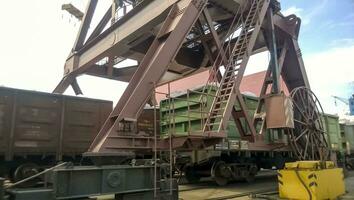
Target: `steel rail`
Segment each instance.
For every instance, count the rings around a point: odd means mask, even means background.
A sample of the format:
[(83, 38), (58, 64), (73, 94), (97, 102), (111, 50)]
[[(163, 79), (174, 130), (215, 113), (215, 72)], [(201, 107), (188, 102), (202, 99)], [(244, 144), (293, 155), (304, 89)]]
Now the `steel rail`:
[(222, 196), (220, 197), (216, 197), (205, 199), (208, 200), (223, 200), (242, 197), (249, 196), (251, 196), (264, 193), (268, 193), (273, 192), (275, 193), (277, 190), (277, 188), (273, 187), (272, 188), (264, 189), (253, 191), (241, 193), (234, 194)]

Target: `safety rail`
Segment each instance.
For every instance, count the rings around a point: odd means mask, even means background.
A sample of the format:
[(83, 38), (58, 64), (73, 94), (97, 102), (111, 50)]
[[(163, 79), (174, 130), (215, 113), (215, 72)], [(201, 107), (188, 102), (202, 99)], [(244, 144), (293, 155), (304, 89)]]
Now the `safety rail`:
[[(166, 100), (169, 107), (160, 107), (160, 109), (164, 109), (164, 112), (166, 112), (166, 116), (164, 119), (168, 118), (168, 122), (167, 122), (166, 126), (169, 126), (167, 130), (171, 131), (175, 132), (170, 135), (175, 136), (176, 126), (177, 123), (176, 118), (186, 118), (187, 125), (187, 136), (198, 135), (199, 131), (201, 134), (205, 124), (205, 120), (210, 113), (206, 103), (208, 97), (215, 97), (215, 95), (201, 92), (194, 90), (187, 90), (186, 97), (174, 97), (167, 93), (161, 92), (155, 92), (155, 94), (159, 94), (166, 95)], [(187, 105), (187, 110), (181, 114), (176, 113), (176, 109), (175, 105), (177, 101), (184, 101)], [(197, 121), (195, 120), (200, 120), (200, 130), (192, 130), (192, 121)], [(200, 95), (199, 100), (192, 100), (190, 96), (191, 94), (195, 94)], [(191, 116), (194, 112), (198, 116)], [(196, 107), (192, 110), (193, 105)], [(161, 135), (165, 135), (162, 132)]]
[(118, 9), (114, 12), (114, 16), (112, 20), (112, 24), (118, 21), (122, 18), (128, 13), (132, 10), (138, 5), (144, 1), (145, 0), (136, 0), (135, 2), (134, 0), (132, 4), (122, 1), (122, 5), (118, 5)]

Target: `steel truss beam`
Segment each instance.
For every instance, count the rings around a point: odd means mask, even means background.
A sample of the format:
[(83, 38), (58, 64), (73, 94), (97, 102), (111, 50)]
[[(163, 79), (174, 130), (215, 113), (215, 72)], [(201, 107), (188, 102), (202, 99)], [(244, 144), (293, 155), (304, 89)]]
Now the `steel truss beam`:
[[(64, 67), (64, 75), (63, 79), (53, 91), (55, 93), (63, 93), (76, 77), (86, 73), (92, 68), (98, 67), (95, 63), (106, 57), (122, 57), (136, 59), (135, 52), (131, 52), (132, 45), (139, 41), (148, 35), (153, 35), (156, 30), (156, 26), (162, 23), (171, 5), (178, 0), (167, 1), (161, 0), (144, 0), (122, 18), (111, 26), (107, 30), (103, 31), (112, 17), (112, 5), (107, 11), (90, 36), (86, 36), (88, 26), (94, 12), (95, 5), (95, 1), (90, 2), (84, 17), (83, 22), (77, 37), (77, 46), (75, 42), (73, 50), (68, 58)], [(298, 18), (294, 15), (284, 18), (281, 14), (277, 13), (274, 17), (274, 24), (276, 29), (280, 29), (285, 31), (292, 35), (296, 35), (297, 31), (293, 23), (298, 23)], [(224, 15), (221, 11), (227, 11), (227, 15), (233, 14), (229, 8), (225, 8), (219, 5), (217, 7), (212, 0), (210, 6), (215, 6), (210, 8), (214, 12), (210, 14), (215, 18), (219, 18)], [(261, 41), (257, 41), (256, 47), (259, 48), (255, 52), (265, 51), (265, 44)], [(239, 1), (239, 6), (243, 6), (246, 1)], [(183, 58), (187, 56), (183, 54), (177, 58)], [(190, 55), (190, 58), (195, 58), (195, 55)], [(210, 39), (211, 33), (206, 36)], [(86, 37), (88, 39), (81, 45)], [(117, 77), (114, 79), (118, 80), (121, 79)], [(90, 75), (96, 75), (91, 72)], [(97, 75), (101, 77), (101, 73)], [(190, 68), (188, 70), (195, 70)]]
[[(174, 69), (183, 68), (178, 72), (182, 76), (207, 65), (198, 64), (191, 70), (190, 65), (191, 59), (176, 62), (179, 58), (185, 58), (189, 51), (197, 54), (189, 54), (192, 58), (199, 54), (212, 63), (219, 59), (226, 65), (229, 61), (230, 54), (224, 51), (222, 43), (227, 36), (225, 31), (217, 26), (223, 23), (214, 19), (220, 18), (220, 11), (211, 4), (206, 7), (208, 0), (145, 0), (106, 30), (102, 31), (112, 17), (112, 7), (109, 8), (91, 35), (87, 37), (84, 26), (80, 30), (77, 41), (82, 41), (82, 38), (89, 38), (77, 50), (72, 52), (65, 64), (65, 76), (53, 92), (63, 93), (68, 86), (72, 85), (76, 94), (81, 93), (75, 78), (83, 74), (87, 74), (122, 81), (129, 81), (129, 85), (90, 148), (89, 152), (98, 153), (120, 153), (133, 150), (152, 150), (154, 138), (137, 135), (133, 126), (145, 105), (149, 101), (154, 89), (160, 82), (166, 71)], [(284, 69), (274, 73), (273, 78), (281, 74), (289, 89), (293, 88), (299, 85), (308, 85), (307, 79), (297, 41), (297, 36), (299, 29), (300, 21), (296, 16), (284, 17), (279, 13), (273, 13), (269, 11), (267, 23), (260, 23), (260, 29), (272, 29), (271, 41), (280, 41), (288, 46), (287, 51), (281, 53), (279, 63), (283, 61)], [(236, 112), (234, 108), (226, 111), (226, 116), (233, 116), (236, 124), (242, 135), (243, 139), (254, 141), (255, 135), (255, 130), (250, 119), (247, 114), (245, 106), (237, 86), (232, 98), (241, 105), (241, 110)], [(213, 137), (196, 136), (184, 138), (174, 138), (173, 147), (189, 148), (194, 147), (202, 148), (219, 142), (223, 136), (214, 135)], [(273, 57), (277, 57), (276, 46), (270, 46), (268, 32), (264, 31), (252, 37), (252, 48), (247, 50), (248, 56), (258, 52), (263, 51), (267, 48), (274, 52)], [(129, 57), (143, 57), (139, 65), (126, 68), (117, 68), (113, 67), (116, 57), (130, 58)], [(245, 118), (250, 130), (249, 134), (242, 128), (239, 118)], [(108, 63), (104, 65), (95, 64), (103, 58), (108, 58)], [(169, 145), (163, 140), (158, 142), (161, 149)], [(247, 7), (247, 1), (240, 1), (239, 6)], [(92, 13), (88, 12), (84, 18), (90, 20)], [(219, 58), (214, 55), (221, 51), (223, 56)], [(218, 73), (218, 81), (221, 81), (222, 75)], [(235, 38), (232, 41), (232, 45), (240, 38)], [(236, 86), (240, 84), (241, 79), (237, 79)], [(87, 10), (92, 10), (93, 5), (89, 5)], [(78, 47), (81, 42), (76, 42), (74, 46)], [(209, 32), (203, 32), (207, 25)], [(241, 13), (239, 18), (248, 13)], [(275, 67), (268, 73), (274, 72)], [(191, 48), (191, 44), (198, 45)], [(234, 12), (228, 11), (226, 15)], [(189, 38), (188, 43), (185, 37)], [(180, 64), (184, 62), (188, 65)]]
[[(94, 152), (104, 152), (108, 150), (112, 151), (124, 149), (128, 142), (129, 144), (131, 139), (116, 135), (123, 134), (126, 130), (122, 130), (121, 126), (128, 126), (136, 121), (139, 115), (152, 94), (155, 87), (166, 71), (169, 64), (176, 55), (183, 41), (200, 15), (200, 13), (206, 5), (206, 1), (201, 0), (197, 1), (192, 1), (184, 0), (173, 5), (157, 36), (133, 76), (128, 86), (113, 111), (90, 147), (89, 151)], [(135, 140), (140, 140), (134, 148), (151, 148), (152, 143), (150, 138), (135, 137)], [(128, 130), (125, 134), (135, 134), (133, 130)], [(109, 144), (123, 142), (115, 147)]]

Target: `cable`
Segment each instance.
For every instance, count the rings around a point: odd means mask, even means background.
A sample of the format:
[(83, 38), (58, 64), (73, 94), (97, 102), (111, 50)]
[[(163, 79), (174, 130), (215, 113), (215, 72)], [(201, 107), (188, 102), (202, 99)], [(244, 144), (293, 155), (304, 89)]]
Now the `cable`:
[(311, 191), (307, 187), (305, 183), (300, 176), (299, 171), (300, 170), (295, 169), (295, 172), (297, 177), (300, 181), (302, 185), (303, 185), (307, 192), (309, 196), (309, 200), (312, 200), (312, 196)]

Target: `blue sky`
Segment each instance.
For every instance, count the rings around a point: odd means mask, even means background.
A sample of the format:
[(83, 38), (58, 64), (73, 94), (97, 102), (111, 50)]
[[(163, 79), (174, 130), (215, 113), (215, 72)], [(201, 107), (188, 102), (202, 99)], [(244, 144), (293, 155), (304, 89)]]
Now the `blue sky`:
[(302, 18), (302, 25), (300, 35), (300, 43), (303, 53), (306, 54), (320, 51), (339, 45), (350, 45), (354, 44), (354, 0), (342, 0), (338, 1), (322, 0), (281, 0), (282, 11), (287, 14), (294, 13)]
[(331, 95), (341, 96), (347, 98), (354, 93), (354, 63), (353, 59), (354, 53), (354, 0), (348, 0), (333, 1), (327, 0), (281, 0), (282, 12), (286, 15), (291, 14), (295, 14), (302, 19), (302, 23), (299, 40), (306, 67), (312, 88), (318, 95), (324, 107), (326, 112), (335, 113), (339, 113), (346, 109), (346, 105), (339, 103), (336, 108), (334, 104), (334, 100)]
[[(0, 27), (7, 27), (0, 32), (0, 59), (2, 63), (0, 67), (0, 85), (11, 87), (51, 92), (62, 77), (64, 63), (74, 42), (79, 25), (79, 22), (72, 18), (65, 12), (61, 10), (61, 4), (71, 2), (83, 10), (87, 0), (58, 0), (54, 1), (38, 0), (24, 1), (14, 0), (4, 2), (0, 8)], [(346, 97), (353, 91), (353, 86), (349, 87), (348, 83), (354, 82), (354, 0), (340, 0), (335, 1), (325, 0), (281, 0), (282, 12), (287, 15), (296, 14), (302, 18), (302, 25), (299, 39), (305, 65), (311, 87), (319, 97), (327, 113), (337, 113), (346, 106), (339, 108), (334, 106), (334, 101), (331, 95)], [(87, 97), (99, 98), (117, 101), (126, 87), (125, 83), (118, 82), (84, 76), (77, 79)], [(267, 54), (261, 54), (252, 57), (247, 68), (249, 73), (265, 70), (268, 64), (269, 58)], [(100, 14), (95, 16), (93, 21), (97, 21), (104, 13), (112, 0), (100, 0), (97, 9)], [(66, 94), (74, 94), (69, 90)], [(103, 85), (106, 90), (101, 90)]]

